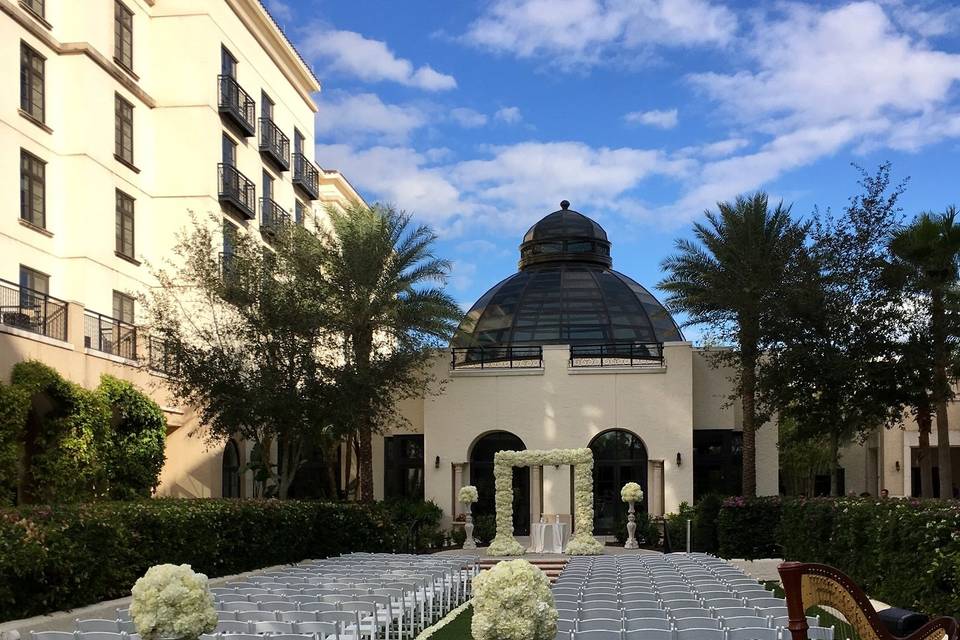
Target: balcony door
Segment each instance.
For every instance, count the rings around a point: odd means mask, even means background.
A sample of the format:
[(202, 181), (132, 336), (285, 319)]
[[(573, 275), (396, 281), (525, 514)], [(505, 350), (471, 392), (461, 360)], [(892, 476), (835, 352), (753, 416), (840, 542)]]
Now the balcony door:
[(226, 47), (222, 47), (221, 52), (221, 74), (236, 79), (237, 60)]
[(236, 166), (236, 151), (237, 145), (230, 137), (223, 133), (222, 140), (222, 163), (229, 166), (234, 167)]

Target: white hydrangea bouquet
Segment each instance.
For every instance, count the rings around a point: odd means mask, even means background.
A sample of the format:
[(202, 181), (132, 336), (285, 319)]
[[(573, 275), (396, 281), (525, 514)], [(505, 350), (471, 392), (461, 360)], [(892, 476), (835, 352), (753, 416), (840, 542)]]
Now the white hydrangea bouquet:
[(460, 488), (458, 496), (458, 501), (465, 504), (476, 503), (478, 500), (478, 491), (476, 487), (471, 485), (467, 485)]
[(628, 482), (623, 487), (621, 491), (621, 497), (623, 502), (640, 502), (643, 500), (644, 494), (640, 485), (635, 482)]
[(215, 629), (218, 623), (213, 596), (209, 590), (207, 576), (193, 571), (189, 565), (160, 564), (152, 567), (133, 585), (130, 615), (143, 640), (159, 640), (163, 638), (194, 639)]
[(556, 635), (558, 614), (548, 578), (541, 570), (524, 559), (501, 562), (474, 578), (472, 632), (473, 640), (553, 640)]

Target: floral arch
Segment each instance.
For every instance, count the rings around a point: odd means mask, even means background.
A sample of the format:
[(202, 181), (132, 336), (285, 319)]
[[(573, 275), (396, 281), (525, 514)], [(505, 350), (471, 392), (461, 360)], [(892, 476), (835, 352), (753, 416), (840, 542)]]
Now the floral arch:
[(571, 555), (594, 555), (602, 553), (603, 545), (593, 537), (593, 452), (588, 448), (575, 449), (504, 451), (497, 452), (494, 457), (494, 465), (496, 521), (496, 535), (487, 552), (492, 556), (504, 556), (523, 555), (526, 549), (513, 537), (513, 489), (512, 482), (513, 468), (543, 465), (570, 465), (574, 467), (574, 532), (564, 552)]

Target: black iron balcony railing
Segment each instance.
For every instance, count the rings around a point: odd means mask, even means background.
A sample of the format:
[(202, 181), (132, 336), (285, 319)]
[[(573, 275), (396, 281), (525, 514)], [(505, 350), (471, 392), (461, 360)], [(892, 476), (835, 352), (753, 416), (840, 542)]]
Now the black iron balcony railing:
[(648, 367), (655, 368), (664, 366), (663, 343), (657, 342), (648, 343), (630, 342), (618, 343), (571, 345), (570, 350), (570, 367)]
[(0, 324), (27, 331), (62, 341), (67, 341), (67, 303), (50, 295), (4, 280), (0, 279)]
[(261, 232), (264, 236), (269, 237), (275, 236), (280, 226), (290, 224), (291, 220), (291, 215), (272, 199), (260, 197), (261, 223)]
[(293, 181), (294, 185), (301, 187), (305, 193), (309, 195), (311, 199), (316, 200), (319, 195), (319, 169), (301, 153), (293, 153), (294, 170)]
[(280, 168), (285, 171), (289, 169), (290, 163), (290, 140), (270, 118), (262, 117), (259, 120), (259, 150), (276, 164)]
[(131, 360), (137, 359), (137, 330), (136, 326), (118, 319), (87, 310), (84, 317), (84, 347)]
[(490, 347), (451, 348), (451, 368), (457, 370), (492, 369), (529, 369), (542, 368), (543, 364), (542, 353), (542, 346), (508, 346), (500, 347), (492, 346)]
[(174, 364), (171, 356), (166, 346), (166, 342), (162, 339), (150, 336), (147, 343), (148, 351), (148, 365), (151, 370), (170, 375), (172, 375), (174, 368)]
[(232, 165), (223, 163), (218, 163), (218, 187), (219, 201), (232, 206), (247, 219), (252, 219), (256, 218), (255, 209), (256, 203), (255, 184)]
[(226, 115), (248, 138), (256, 133), (256, 104), (252, 97), (241, 88), (236, 79), (228, 75), (218, 75), (218, 108), (220, 113)]

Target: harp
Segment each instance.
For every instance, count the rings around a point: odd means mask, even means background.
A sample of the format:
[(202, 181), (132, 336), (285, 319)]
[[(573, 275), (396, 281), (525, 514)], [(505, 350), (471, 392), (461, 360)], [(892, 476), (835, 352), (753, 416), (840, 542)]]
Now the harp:
[(928, 622), (915, 632), (902, 638), (894, 635), (886, 628), (867, 596), (850, 578), (838, 570), (824, 564), (785, 562), (778, 566), (785, 593), (789, 620), (788, 628), (793, 640), (808, 640), (806, 612), (811, 606), (824, 605), (842, 613), (860, 640), (958, 640), (958, 622), (951, 617), (940, 617)]

